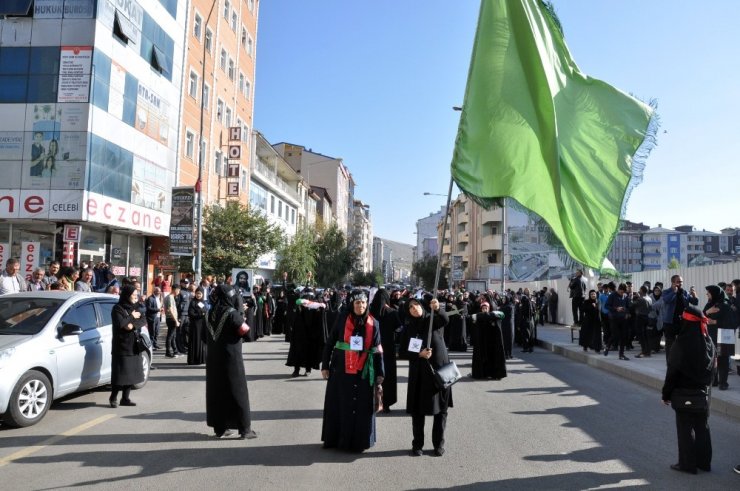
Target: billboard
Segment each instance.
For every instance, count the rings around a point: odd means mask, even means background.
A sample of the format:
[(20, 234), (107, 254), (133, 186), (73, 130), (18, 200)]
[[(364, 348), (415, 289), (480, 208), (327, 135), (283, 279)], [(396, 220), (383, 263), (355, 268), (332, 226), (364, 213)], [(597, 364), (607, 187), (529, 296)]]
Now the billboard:
[(176, 187), (172, 189), (172, 198), (170, 232), (170, 255), (187, 256), (193, 256), (193, 249), (195, 198), (195, 191), (194, 187)]

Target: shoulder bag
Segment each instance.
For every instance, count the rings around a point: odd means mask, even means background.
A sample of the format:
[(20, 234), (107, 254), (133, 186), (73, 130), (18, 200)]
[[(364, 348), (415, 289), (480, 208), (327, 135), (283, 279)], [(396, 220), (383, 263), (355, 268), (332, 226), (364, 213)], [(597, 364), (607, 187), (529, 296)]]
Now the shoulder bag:
[[(432, 377), (435, 387), (438, 391), (446, 390), (462, 378), (462, 376), (454, 361), (450, 361), (436, 369), (435, 369), (430, 362), (428, 363), (432, 373)], [(431, 343), (434, 312), (432, 309), (430, 316), (429, 331), (427, 341), (427, 346), (431, 348)]]
[(695, 413), (707, 412), (709, 408), (709, 391), (705, 388), (675, 388), (671, 394), (671, 406), (675, 411)]

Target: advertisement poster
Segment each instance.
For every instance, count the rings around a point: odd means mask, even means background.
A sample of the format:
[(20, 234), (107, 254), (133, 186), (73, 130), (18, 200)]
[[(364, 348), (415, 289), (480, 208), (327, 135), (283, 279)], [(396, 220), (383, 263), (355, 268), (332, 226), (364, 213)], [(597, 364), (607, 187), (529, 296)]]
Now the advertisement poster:
[(110, 84), (108, 107), (108, 113), (115, 117), (122, 120), (123, 116), (124, 100), (126, 73), (125, 69), (114, 61), (111, 61)]
[(232, 283), (234, 287), (244, 291), (247, 294), (251, 294), (253, 283), (254, 285), (254, 271), (249, 269), (233, 268), (232, 271)]
[(172, 199), (170, 233), (170, 255), (190, 256), (193, 255), (193, 238), (195, 198), (195, 191), (193, 187), (176, 187), (172, 189)]
[(170, 209), (169, 196), (164, 187), (169, 182), (167, 169), (158, 165), (155, 163), (134, 155), (133, 160), (132, 189), (131, 203), (158, 211), (165, 212)]
[(139, 82), (137, 98), (136, 121), (136, 128), (143, 133), (164, 145), (169, 146), (170, 132), (168, 117), (170, 110), (169, 104), (165, 101), (157, 94)]
[(91, 46), (62, 46), (61, 51), (57, 101), (61, 103), (74, 102), (88, 102), (89, 98), (92, 55), (93, 50)]
[(23, 274), (27, 281), (31, 281), (33, 270), (39, 265), (40, 251), (40, 242), (21, 242), (21, 273)]

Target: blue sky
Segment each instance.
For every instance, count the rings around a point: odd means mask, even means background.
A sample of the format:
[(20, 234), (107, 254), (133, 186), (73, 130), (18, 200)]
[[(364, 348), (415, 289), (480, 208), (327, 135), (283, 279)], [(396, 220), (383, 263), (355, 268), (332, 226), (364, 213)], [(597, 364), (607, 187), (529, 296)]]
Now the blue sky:
[[(404, 0), (263, 0), (260, 4), (255, 95), (255, 126), (269, 141), (298, 143), (321, 153), (343, 158), (357, 182), (356, 197), (370, 205), (375, 236), (415, 244), (415, 221), (440, 208), (445, 197), (423, 195), (423, 191), (446, 194), (458, 117), (451, 107), (462, 103), (480, 1)], [(626, 218), (654, 226), (674, 227), (687, 224), (716, 232), (725, 227), (740, 227), (740, 170), (737, 164), (740, 154), (740, 83), (740, 31), (735, 27), (740, 14), (740, 1), (646, 0), (554, 0), (571, 53), (582, 71), (646, 100), (656, 97), (662, 122), (657, 147), (650, 156), (643, 183), (633, 192)]]

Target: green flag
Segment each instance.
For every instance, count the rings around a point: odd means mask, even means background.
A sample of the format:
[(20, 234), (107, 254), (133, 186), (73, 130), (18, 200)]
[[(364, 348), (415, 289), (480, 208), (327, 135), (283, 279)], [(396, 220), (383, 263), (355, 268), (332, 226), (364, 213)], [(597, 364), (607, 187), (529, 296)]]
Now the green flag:
[(607, 84), (582, 73), (571, 58), (557, 20), (549, 7), (540, 0), (482, 0), (465, 96), (452, 163), (452, 176), (462, 191), (485, 206), (499, 198), (508, 196), (546, 221), (572, 258), (586, 266), (600, 269), (617, 232), (630, 190), (640, 181), (645, 160), (654, 140), (657, 123), (651, 107)]

